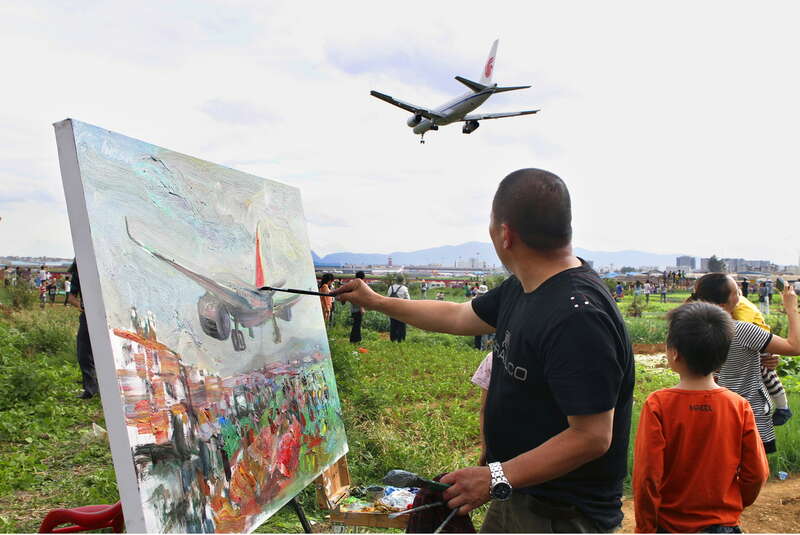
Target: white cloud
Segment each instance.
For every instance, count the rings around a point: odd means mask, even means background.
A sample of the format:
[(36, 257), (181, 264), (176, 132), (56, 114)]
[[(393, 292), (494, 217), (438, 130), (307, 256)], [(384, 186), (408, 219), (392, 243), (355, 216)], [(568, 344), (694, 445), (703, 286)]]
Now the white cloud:
[[(500, 9), (475, 2), (407, 3), (390, 15), (371, 2), (302, 5), (291, 2), (128, 4), (93, 2), (78, 11), (53, 3), (20, 3), (0, 6), (0, 45), (5, 53), (4, 110), (0, 125), (0, 189), (8, 199), (23, 196), (27, 203), (0, 201), (2, 254), (71, 254), (70, 242), (51, 123), (70, 116), (178, 151), (293, 184), (302, 190), (313, 248), (320, 254), (343, 250), (390, 252), (487, 239), (486, 226), (492, 193), (502, 175), (521, 167), (542, 167), (560, 174), (570, 186), (574, 202), (576, 245), (597, 250), (629, 249), (766, 258), (783, 263), (796, 262), (795, 214), (798, 166), (793, 155), (800, 110), (796, 97), (800, 84), (793, 65), (798, 44), (790, 3), (774, 3), (757, 11), (720, 3), (672, 3), (668, 7), (637, 3), (528, 3)], [(479, 130), (465, 137), (456, 124), (431, 133), (422, 147), (404, 123), (409, 114), (368, 96), (373, 88), (422, 105), (435, 105), (463, 91), (453, 76), (477, 77), (492, 40), (501, 38), (495, 73), (498, 84), (534, 84), (530, 90), (499, 95), (480, 108), (489, 111), (541, 108), (539, 115), (483, 122)]]
[(244, 125), (250, 125), (263, 124), (271, 121), (276, 122), (280, 120), (278, 117), (260, 109), (256, 106), (247, 102), (214, 98), (202, 104), (199, 109), (211, 117), (219, 122)]

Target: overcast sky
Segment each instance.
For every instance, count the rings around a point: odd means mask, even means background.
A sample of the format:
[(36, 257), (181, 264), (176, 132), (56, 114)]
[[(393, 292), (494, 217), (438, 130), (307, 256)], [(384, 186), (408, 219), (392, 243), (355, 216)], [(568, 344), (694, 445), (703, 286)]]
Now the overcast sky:
[[(10, 2), (0, 3), (0, 43), (3, 71), (0, 93), (0, 254), (72, 256), (72, 246), (51, 123), (72, 117), (165, 147), (301, 188), (312, 247), (319, 254), (341, 251), (388, 252), (488, 240), (487, 225), (492, 194), (503, 175), (522, 167), (539, 167), (555, 172), (567, 182), (573, 198), (575, 245), (595, 250), (639, 249), (653, 252), (769, 259), (785, 265), (798, 262), (798, 133), (800, 129), (797, 12), (792, 3), (711, 3), (521, 2), (502, 7), (481, 2), (407, 2), (389, 5), (369, 2), (229, 2)], [(534, 88), (495, 96), (478, 110), (492, 112), (542, 108), (540, 114), (485, 122), (468, 137), (455, 124), (429, 133), (423, 146), (404, 123), (410, 114), (369, 96), (371, 88), (423, 106), (436, 106), (464, 91), (454, 74), (477, 80), (493, 39), (501, 38), (493, 76), (500, 85), (532, 84)]]

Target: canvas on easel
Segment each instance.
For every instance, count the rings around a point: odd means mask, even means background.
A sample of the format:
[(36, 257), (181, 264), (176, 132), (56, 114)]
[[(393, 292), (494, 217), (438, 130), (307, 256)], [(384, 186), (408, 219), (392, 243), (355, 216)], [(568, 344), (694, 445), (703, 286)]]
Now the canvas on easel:
[(258, 291), (261, 286), (316, 289), (316, 281), (298, 189), (194, 158), (74, 120), (65, 120), (55, 125), (61, 169), (93, 351), (120, 494), (128, 532), (251, 532), (348, 451), (325, 328), (318, 297)]

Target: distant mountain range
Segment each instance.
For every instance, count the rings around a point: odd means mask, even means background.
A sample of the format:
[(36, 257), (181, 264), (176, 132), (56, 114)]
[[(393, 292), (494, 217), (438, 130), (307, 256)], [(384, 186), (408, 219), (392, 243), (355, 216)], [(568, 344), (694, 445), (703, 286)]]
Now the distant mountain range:
[[(499, 266), (500, 262), (491, 243), (485, 242), (468, 242), (460, 245), (445, 246), (409, 252), (394, 252), (386, 254), (342, 252), (329, 254), (321, 257), (312, 251), (312, 255), (315, 265), (322, 266), (367, 265), (386, 265), (390, 256), (394, 266), (439, 264), (445, 267), (452, 267), (459, 261), (467, 261), (472, 257), (491, 266)], [(669, 255), (630, 250), (611, 252), (589, 250), (581, 248), (574, 248), (575, 254), (584, 259), (593, 261), (596, 268), (613, 265), (617, 269), (627, 265), (636, 268), (642, 266), (656, 266), (662, 268), (675, 265), (678, 254)]]

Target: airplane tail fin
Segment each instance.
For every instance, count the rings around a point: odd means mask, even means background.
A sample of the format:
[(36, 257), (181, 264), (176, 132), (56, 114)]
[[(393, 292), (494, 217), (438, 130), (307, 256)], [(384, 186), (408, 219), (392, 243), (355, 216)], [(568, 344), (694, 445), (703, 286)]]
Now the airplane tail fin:
[(488, 87), (460, 76), (456, 76), (455, 79), (463, 84), (469, 88), (476, 93), (484, 90)]
[(494, 41), (494, 42), (490, 50), (489, 56), (485, 64), (480, 81), (480, 83), (487, 86), (491, 85), (493, 72), (499, 39)]
[(265, 282), (263, 262), (260, 240), (260, 225), (257, 223), (256, 230), (255, 248), (256, 250), (255, 273), (255, 286), (258, 288), (265, 286)]

